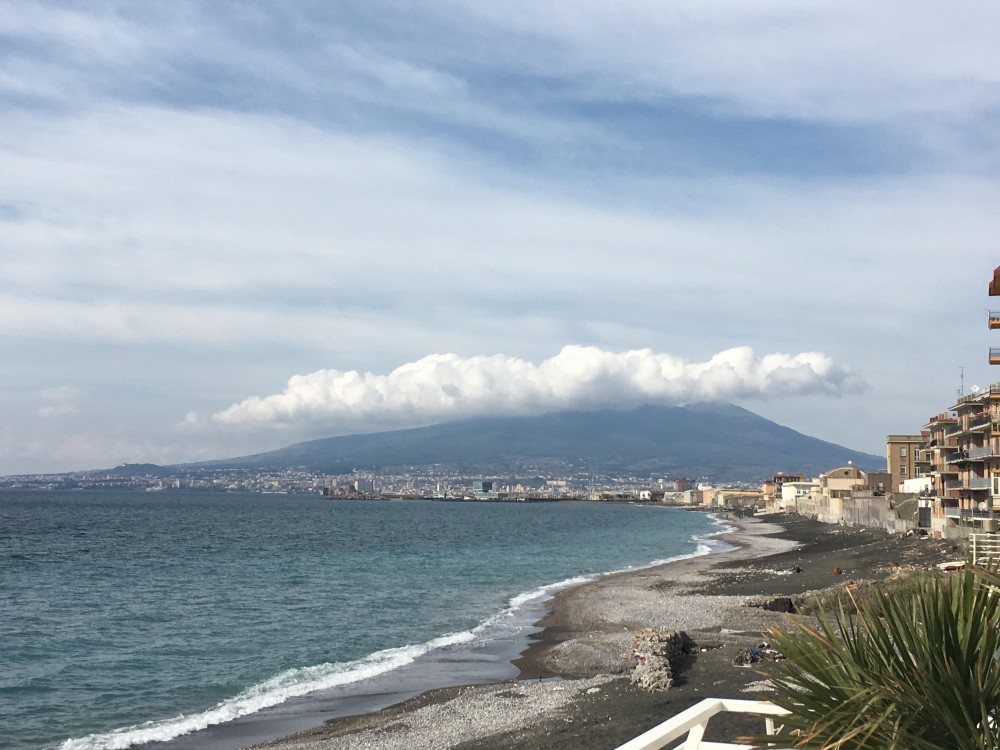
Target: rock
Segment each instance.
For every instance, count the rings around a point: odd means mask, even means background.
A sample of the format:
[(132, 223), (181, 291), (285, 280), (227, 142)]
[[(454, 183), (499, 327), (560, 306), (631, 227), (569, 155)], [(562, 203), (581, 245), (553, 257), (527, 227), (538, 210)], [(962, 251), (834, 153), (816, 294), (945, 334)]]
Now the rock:
[(636, 633), (629, 656), (632, 683), (649, 692), (660, 692), (668, 690), (673, 685), (671, 659), (688, 653), (691, 643), (686, 634), (682, 632), (663, 628), (646, 628)]
[(758, 596), (754, 597), (749, 597), (744, 601), (744, 606), (758, 608), (768, 611), (788, 613), (796, 613), (797, 609), (793, 600), (789, 597), (771, 597)]

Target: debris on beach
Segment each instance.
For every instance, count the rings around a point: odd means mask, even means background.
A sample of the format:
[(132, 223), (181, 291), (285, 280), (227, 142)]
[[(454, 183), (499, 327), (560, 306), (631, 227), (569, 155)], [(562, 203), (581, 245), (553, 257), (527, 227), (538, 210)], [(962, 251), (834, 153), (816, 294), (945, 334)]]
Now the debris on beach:
[(762, 680), (748, 683), (740, 692), (745, 693), (776, 692), (776, 689), (770, 680)]
[(755, 647), (741, 649), (734, 658), (732, 662), (733, 666), (738, 666), (743, 667), (758, 663), (762, 661), (777, 661), (785, 658), (782, 653), (774, 649), (766, 642), (762, 642)]
[(649, 692), (662, 692), (670, 689), (673, 684), (671, 659), (689, 653), (693, 644), (685, 632), (661, 628), (646, 628), (636, 633), (629, 655), (629, 663), (632, 683)]
[(774, 597), (766, 596), (753, 596), (745, 599), (742, 606), (757, 608), (773, 612), (790, 613), (795, 614), (798, 610), (791, 596), (778, 596)]

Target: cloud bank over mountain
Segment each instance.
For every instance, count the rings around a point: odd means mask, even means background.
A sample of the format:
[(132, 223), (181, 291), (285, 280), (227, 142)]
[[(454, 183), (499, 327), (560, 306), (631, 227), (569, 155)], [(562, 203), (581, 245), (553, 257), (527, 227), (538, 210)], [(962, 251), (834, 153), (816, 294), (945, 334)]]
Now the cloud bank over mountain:
[(642, 404), (677, 405), (700, 401), (724, 401), (820, 394), (835, 396), (863, 391), (866, 385), (860, 376), (820, 352), (756, 356), (750, 347), (738, 347), (719, 352), (704, 362), (691, 362), (676, 356), (647, 349), (613, 352), (596, 347), (569, 346), (538, 364), (505, 355), (462, 357), (455, 354), (433, 354), (401, 366), (387, 374), (326, 369), (291, 377), (283, 393), (248, 398), (213, 415), (213, 421), (227, 425), (285, 425), (320, 424), (351, 429), (366, 423), (379, 426), (404, 426), (483, 415), (535, 415), (559, 411), (633, 407)]

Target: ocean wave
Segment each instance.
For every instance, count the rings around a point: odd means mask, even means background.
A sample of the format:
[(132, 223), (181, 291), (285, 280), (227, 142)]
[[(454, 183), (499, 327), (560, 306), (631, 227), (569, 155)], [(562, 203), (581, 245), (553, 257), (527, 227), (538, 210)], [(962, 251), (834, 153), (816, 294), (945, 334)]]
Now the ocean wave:
[(532, 605), (541, 603), (559, 591), (596, 580), (605, 576), (707, 555), (730, 546), (705, 538), (730, 531), (732, 526), (691, 539), (698, 544), (693, 552), (655, 560), (646, 564), (592, 574), (576, 576), (534, 588), (510, 597), (506, 606), (471, 629), (442, 635), (420, 644), (385, 649), (351, 662), (329, 663), (288, 670), (252, 686), (204, 711), (155, 720), (63, 741), (58, 750), (121, 750), (153, 742), (164, 742), (240, 718), (312, 693), (364, 681), (404, 667), (430, 652), (473, 642), (489, 635), (490, 631), (518, 620), (517, 627), (531, 626), (528, 621), (519, 622), (518, 615)]

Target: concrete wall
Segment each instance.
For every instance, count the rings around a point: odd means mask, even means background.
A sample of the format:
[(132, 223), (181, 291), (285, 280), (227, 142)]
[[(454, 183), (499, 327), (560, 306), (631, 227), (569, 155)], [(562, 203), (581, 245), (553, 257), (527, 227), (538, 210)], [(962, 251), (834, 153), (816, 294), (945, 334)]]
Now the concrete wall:
[(796, 509), (798, 513), (826, 523), (857, 527), (878, 528), (893, 533), (903, 533), (918, 526), (917, 496), (901, 493), (876, 494), (871, 491), (856, 491), (851, 497), (833, 498), (816, 494), (796, 500)]

